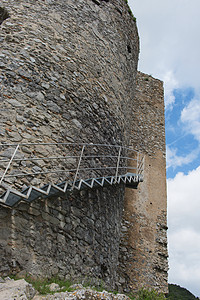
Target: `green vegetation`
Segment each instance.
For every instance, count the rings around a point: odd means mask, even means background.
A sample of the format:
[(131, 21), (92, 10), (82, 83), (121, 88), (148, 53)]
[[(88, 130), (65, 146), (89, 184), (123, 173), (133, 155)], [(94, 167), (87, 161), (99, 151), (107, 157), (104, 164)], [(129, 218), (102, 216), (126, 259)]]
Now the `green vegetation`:
[[(165, 300), (166, 298), (170, 300), (194, 300), (199, 299), (186, 289), (174, 284), (169, 284), (169, 293), (165, 298), (164, 294), (160, 294), (154, 290), (142, 289), (136, 294), (126, 294), (132, 300)], [(60, 291), (65, 292), (65, 291), (69, 292), (73, 292), (76, 288), (71, 285), (76, 283), (69, 280), (62, 280), (56, 277), (49, 279), (34, 279), (27, 275), (24, 279), (31, 284), (32, 284), (35, 289), (42, 295), (53, 294), (57, 291), (50, 291), (49, 285), (52, 283), (58, 284), (60, 288)], [(103, 281), (98, 287), (94, 287), (92, 283), (89, 279), (87, 280), (83, 279), (84, 283), (80, 283), (84, 286), (82, 287), (87, 287), (96, 291), (101, 292), (104, 290), (106, 290)], [(14, 276), (9, 276), (15, 280), (19, 279)], [(110, 293), (117, 294), (117, 291), (109, 291)]]
[[(60, 291), (51, 291), (49, 285), (52, 283), (58, 284), (61, 292), (72, 292), (77, 288), (73, 287), (74, 284), (78, 284), (77, 282), (75, 283), (69, 280), (62, 280), (56, 277), (52, 277), (51, 279), (34, 279), (31, 277), (27, 275), (24, 279), (34, 287), (41, 295), (52, 294), (53, 294)], [(154, 290), (150, 290), (142, 289), (136, 294), (127, 294), (128, 297), (132, 300), (164, 300), (166, 299), (164, 295), (160, 294), (156, 291)], [(106, 290), (103, 282), (97, 287), (93, 286), (91, 281), (89, 280), (84, 280), (84, 283), (80, 283), (84, 286), (82, 287), (87, 287), (96, 291), (101, 292), (104, 290)], [(13, 279), (16, 280), (20, 279), (15, 276), (11, 276), (9, 277)], [(108, 291), (109, 293), (118, 294), (118, 292), (116, 291)]]
[(125, 2), (126, 4), (127, 2), (128, 8), (128, 12), (135, 22), (136, 22), (136, 19), (132, 12), (132, 11), (128, 4), (128, 0), (124, 0)]
[[(71, 287), (73, 283), (69, 280), (62, 280), (56, 277), (53, 277), (49, 279), (45, 278), (46, 279), (33, 279), (32, 277), (28, 276), (27, 275), (24, 279), (29, 283), (42, 295), (50, 294), (54, 294), (56, 292), (50, 291), (49, 285), (52, 283), (58, 284), (61, 289), (62, 287), (62, 292), (69, 291), (67, 292), (71, 292), (75, 289), (71, 288)], [(10, 276), (10, 278), (17, 280), (19, 279), (14, 276)]]
[(157, 291), (153, 290), (149, 291), (150, 290), (141, 289), (143, 290), (140, 290), (138, 294), (139, 298), (137, 299), (141, 300), (139, 299), (143, 300), (141, 299), (152, 300), (162, 300), (166, 299), (164, 295), (163, 294), (159, 294)]
[(167, 295), (167, 299), (174, 300), (192, 300), (199, 299), (196, 297), (190, 292), (186, 289), (174, 284), (170, 284), (168, 285), (169, 289), (169, 294)]
[(142, 289), (135, 295), (127, 295), (131, 298), (129, 299), (136, 300), (166, 300), (166, 299), (164, 295), (165, 294), (159, 294), (157, 291), (153, 290), (149, 290), (142, 288), (144, 289)]
[(129, 9), (128, 11), (131, 17), (132, 17), (135, 22), (136, 22), (136, 19), (132, 12), (130, 8)]

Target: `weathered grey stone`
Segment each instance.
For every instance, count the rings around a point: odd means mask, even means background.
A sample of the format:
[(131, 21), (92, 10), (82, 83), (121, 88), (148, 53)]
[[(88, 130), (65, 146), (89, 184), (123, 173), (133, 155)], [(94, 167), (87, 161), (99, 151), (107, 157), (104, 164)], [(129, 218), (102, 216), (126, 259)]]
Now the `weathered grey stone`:
[(57, 218), (53, 217), (47, 213), (43, 212), (42, 213), (42, 218), (46, 221), (54, 225), (59, 225), (60, 222), (59, 221)]
[[(112, 221), (106, 223), (103, 217), (101, 227), (108, 231), (113, 231), (108, 235), (101, 231), (100, 244), (96, 238), (95, 229), (95, 222), (87, 217), (88, 211), (92, 217), (101, 215), (101, 209), (107, 212), (107, 207), (114, 208), (121, 207), (120, 195), (123, 191), (122, 187), (119, 189), (114, 188), (111, 196), (107, 200), (102, 197), (101, 193), (108, 193), (108, 189), (102, 190), (82, 193), (71, 200), (70, 196), (64, 198), (60, 202), (57, 197), (50, 200), (33, 202), (29, 208), (29, 204), (24, 205), (20, 204), (19, 209), (15, 211), (14, 221), (15, 231), (15, 249), (12, 255), (15, 259), (15, 265), (20, 264), (25, 270), (33, 275), (47, 275), (52, 276), (60, 272), (55, 268), (62, 269), (60, 275), (65, 276), (70, 273), (73, 278), (84, 276), (91, 276), (95, 274), (95, 277), (100, 277), (106, 282), (106, 286), (115, 286), (113, 270), (117, 268), (117, 251), (115, 251), (119, 240), (118, 236), (119, 232), (116, 232), (116, 223), (120, 223), (122, 209), (112, 213)], [(100, 255), (102, 265), (105, 261), (107, 273), (102, 272), (97, 259)], [(10, 228), (4, 232), (4, 238), (9, 237), (10, 232)], [(30, 249), (34, 249), (34, 263), (30, 254), (33, 250)], [(96, 201), (88, 202), (89, 197), (96, 199)], [(0, 271), (3, 272), (3, 265), (1, 265)], [(4, 216), (9, 219), (9, 213)], [(95, 273), (92, 270), (96, 269)]]
[(51, 283), (49, 286), (50, 291), (59, 291), (60, 290), (60, 286), (59, 285), (55, 283)]
[[(8, 147), (10, 148), (8, 148), (1, 153), (1, 156), (7, 158), (11, 158), (14, 153), (16, 148)], [(15, 155), (15, 158), (19, 159), (23, 159), (24, 158), (24, 154), (19, 151), (17, 151)]]
[[(41, 184), (41, 180), (37, 178), (33, 178), (31, 181), (31, 183), (33, 186), (37, 186)], [(35, 172), (39, 172), (41, 171), (36, 171), (36, 170), (33, 172), (37, 173)], [(39, 170), (41, 170), (40, 167)]]
[[(40, 156), (47, 165), (43, 166), (28, 161), (24, 164), (15, 162), (10, 170), (13, 175), (23, 171), (29, 173), (36, 166), (44, 171), (68, 168), (67, 161), (51, 160), (43, 159), (48, 156), (80, 155), (80, 147), (63, 147), (59, 145), (40, 145), (44, 143), (66, 142), (115, 144), (124, 145), (129, 144), (133, 111), (136, 123), (137, 132), (132, 133), (136, 146), (143, 151), (154, 154), (155, 150), (164, 150), (164, 143), (160, 141), (160, 133), (150, 141), (152, 126), (146, 126), (146, 119), (162, 115), (161, 110), (148, 110), (149, 115), (142, 114), (143, 119), (139, 120), (144, 109), (134, 99), (135, 81), (139, 48), (139, 43), (136, 25), (124, 0), (94, 1), (90, 0), (44, 1), (21, 0), (19, 5), (12, 0), (1, 0), (12, 13), (9, 26), (3, 25), (0, 32), (1, 50), (0, 56), (1, 70), (0, 79), (2, 87), (3, 110), (0, 110), (0, 117), (2, 124), (2, 141), (12, 144), (17, 133), (23, 138), (23, 143), (39, 143), (30, 150), (28, 144), (22, 150), (26, 158)], [(107, 285), (114, 288), (117, 281), (117, 271), (121, 221), (123, 202), (123, 187), (117, 186), (107, 189), (100, 189), (82, 194), (78, 192), (61, 198), (40, 199), (31, 204), (40, 214), (31, 213), (31, 209), (11, 211), (6, 223), (7, 227), (12, 230), (12, 239), (8, 241), (7, 246), (0, 249), (0, 270), (3, 274), (11, 272), (19, 272), (20, 267), (36, 276), (52, 276), (58, 269), (62, 271), (62, 276), (91, 276), (105, 281)], [(51, 173), (34, 178), (31, 176), (13, 179), (14, 187), (20, 189), (24, 184), (29, 185), (33, 183), (41, 186), (47, 182), (57, 183), (63, 181), (68, 176), (74, 179), (74, 174), (61, 174)], [(89, 173), (79, 172), (79, 176), (86, 179), (88, 175), (95, 177), (103, 176), (100, 170)], [(158, 117), (154, 131), (164, 133)], [(89, 163), (82, 162), (84, 167), (97, 166), (97, 162), (93, 160)], [(116, 165), (116, 159), (104, 162), (103, 166)], [(106, 150), (97, 148), (95, 154), (104, 155)], [(57, 240), (58, 234), (65, 236), (65, 241), (60, 238), (63, 244)], [(57, 214), (53, 212), (61, 211), (67, 223)], [(16, 121), (17, 114), (23, 117), (25, 121)], [(24, 260), (19, 251), (26, 248)], [(131, 263), (126, 252), (125, 261)], [(145, 111), (148, 106), (148, 101), (145, 102)], [(157, 236), (161, 234), (158, 227)], [(159, 265), (163, 267), (161, 258)], [(143, 228), (148, 225), (142, 223)], [(158, 253), (163, 253), (160, 248)], [(95, 222), (89, 222), (88, 218)], [(118, 153), (114, 150), (113, 155)], [(79, 209), (83, 215), (79, 214)]]
[(94, 103), (92, 104), (95, 109), (97, 110), (99, 107), (96, 103)]
[(18, 115), (17, 117), (16, 115), (16, 121), (20, 123), (23, 123), (24, 122), (24, 118), (23, 117)]
[(13, 280), (5, 280), (5, 282), (1, 283), (0, 284), (0, 299), (5, 300), (16, 300), (14, 299), (28, 300), (33, 299), (33, 298), (36, 293), (36, 292), (32, 286), (23, 279), (15, 281)]
[(57, 104), (52, 101), (47, 101), (46, 106), (47, 104), (48, 109), (54, 112), (55, 112), (59, 113), (61, 109)]
[(22, 139), (21, 135), (17, 132), (11, 132), (13, 131), (9, 132), (9, 130), (7, 133), (11, 140), (15, 142), (20, 142)]
[(41, 102), (45, 101), (44, 100), (44, 96), (43, 93), (39, 92), (38, 92), (36, 96), (36, 99)]
[(32, 299), (35, 300), (60, 300), (80, 300), (87, 299), (100, 300), (98, 299), (107, 300), (130, 300), (130, 298), (123, 294), (113, 294), (106, 291), (98, 292), (93, 289), (87, 288), (83, 288), (83, 286), (79, 284), (74, 284), (76, 285), (71, 286), (76, 290), (72, 292), (62, 292), (56, 293), (53, 295), (49, 295), (51, 294), (44, 296), (37, 295)]
[(43, 87), (46, 89), (49, 89), (50, 87), (49, 83), (47, 82), (42, 82), (41, 85)]
[(31, 73), (29, 71), (25, 71), (21, 69), (21, 70), (18, 71), (18, 73), (21, 77), (30, 78), (31, 78)]
[(37, 173), (42, 171), (42, 169), (38, 166), (34, 166), (32, 169), (33, 172)]
[(75, 290), (79, 289), (83, 289), (84, 288), (82, 284), (74, 284), (70, 286), (71, 289), (75, 289)]
[(14, 99), (8, 99), (7, 102), (13, 106), (16, 107), (21, 107), (22, 105), (23, 104), (18, 101)]
[(20, 135), (22, 135), (22, 137), (30, 142), (34, 142), (35, 141), (35, 137), (32, 135), (28, 133), (24, 133), (24, 132)]
[(43, 161), (45, 160), (39, 159), (41, 160), (35, 160), (34, 162), (38, 167), (42, 168), (47, 164)]
[(82, 126), (80, 122), (76, 119), (73, 119), (72, 121), (75, 125), (77, 127), (80, 129), (82, 128)]

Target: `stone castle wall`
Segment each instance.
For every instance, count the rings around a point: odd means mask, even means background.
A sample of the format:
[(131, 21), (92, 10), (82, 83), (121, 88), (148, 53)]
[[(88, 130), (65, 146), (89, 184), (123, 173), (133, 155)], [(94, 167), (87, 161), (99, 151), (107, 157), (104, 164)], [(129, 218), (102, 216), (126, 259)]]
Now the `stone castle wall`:
[[(70, 158), (63, 162), (58, 159), (49, 162), (46, 157), (80, 155), (81, 146), (63, 145), (59, 143), (87, 143), (121, 145), (126, 145), (130, 136), (130, 121), (132, 117), (129, 107), (133, 101), (139, 48), (137, 26), (124, 0), (115, 1), (69, 0), (53, 1), (49, 0), (27, 1), (2, 0), (1, 5), (8, 10), (10, 17), (2, 22), (0, 35), (1, 45), (0, 61), (1, 99), (0, 117), (1, 121), (1, 147), (0, 151), (1, 159), (10, 159), (17, 143), (22, 144), (17, 152), (16, 159), (40, 157), (40, 160), (23, 161), (19, 165), (15, 160), (7, 173), (14, 176), (17, 172), (36, 173), (30, 176), (4, 178), (4, 190), (9, 186), (21, 190), (31, 185), (40, 187), (49, 182), (55, 183), (74, 178), (74, 173), (46, 173), (53, 170), (77, 168), (78, 159)], [(124, 193), (124, 186), (116, 185), (115, 188), (96, 190), (84, 193), (76, 193), (63, 199), (59, 198), (46, 200), (40, 199), (29, 207), (22, 203), (11, 210), (1, 205), (1, 228), (0, 232), (1, 274), (28, 272), (33, 275), (44, 276), (58, 275), (75, 277), (79, 276), (92, 277), (105, 281), (113, 289), (117, 280), (116, 274)], [(105, 149), (97, 146), (94, 154), (105, 155)], [(94, 171), (88, 177), (102, 176), (108, 174)], [(1, 175), (5, 169), (7, 162), (1, 162)], [(88, 165), (97, 166), (97, 161), (90, 161)], [(110, 165), (113, 161), (110, 159), (103, 164)], [(114, 149), (112, 155), (119, 154)], [(116, 165), (116, 157), (113, 162)]]
[[(144, 284), (166, 291), (166, 219), (165, 168), (163, 92), (160, 81), (156, 81), (149, 76), (140, 74), (137, 78), (137, 94), (135, 99), (135, 92), (139, 44), (136, 24), (124, 0), (79, 0), (73, 1), (33, 0), (2, 0), (2, 5), (8, 10), (10, 17), (1, 24), (0, 39), (1, 43), (0, 58), (0, 98), (1, 102), (0, 115), (1, 159), (9, 159), (18, 143), (23, 144), (17, 154), (17, 158), (40, 156), (40, 161), (33, 160), (17, 166), (19, 171), (40, 173), (63, 168), (67, 169), (77, 166), (77, 159), (70, 158), (64, 162), (57, 160), (47, 161), (46, 157), (69, 155), (80, 155), (81, 146), (62, 145), (59, 143), (86, 143), (120, 145), (127, 145), (131, 142), (133, 147), (145, 153), (145, 182), (141, 184), (137, 192), (127, 191), (124, 204), (124, 185), (116, 185), (112, 187), (74, 193), (47, 199), (40, 199), (30, 205), (22, 203), (13, 209), (7, 208), (1, 202), (0, 219), (0, 274), (28, 272), (34, 276), (48, 276), (57, 275), (73, 279), (78, 277), (95, 278), (95, 282), (103, 280), (108, 287), (126, 290), (136, 290)], [(49, 182), (55, 183), (74, 178), (74, 174), (62, 173), (8, 178), (4, 180), (4, 189), (9, 185), (20, 190), (31, 185), (40, 187)], [(105, 155), (105, 148), (96, 147), (96, 154)], [(93, 171), (91, 177), (106, 175), (107, 169), (104, 173)], [(9, 170), (9, 174), (15, 174), (16, 168), (15, 162)], [(0, 162), (0, 175), (5, 169), (6, 163)], [(116, 159), (110, 159), (103, 164), (116, 164)], [(121, 235), (121, 227), (123, 206), (125, 210)], [(146, 236), (146, 229), (151, 227), (150, 234)], [(153, 192), (159, 188), (162, 196)], [(98, 162), (92, 161), (89, 165), (96, 166)], [(119, 154), (115, 148), (111, 155)], [(148, 277), (144, 274), (148, 269)], [(158, 277), (164, 272), (165, 276)]]
[[(54, 147), (44, 146), (40, 143), (57, 143), (70, 142), (93, 143), (121, 145), (127, 144), (129, 137), (131, 113), (129, 108), (133, 100), (139, 48), (136, 24), (129, 12), (128, 7), (124, 0), (96, 1), (89, 0), (65, 1), (52, 1), (48, 0), (30, 1), (17, 1), (7, 0), (0, 3), (8, 10), (10, 17), (1, 24), (0, 39), (1, 43), (0, 64), (1, 71), (0, 75), (1, 85), (0, 91), (1, 103), (0, 115), (1, 121), (1, 141), (8, 143), (36, 143), (40, 144), (29, 149), (25, 146), (20, 149), (18, 155), (22, 157), (27, 154), (38, 156), (45, 153), (47, 157), (69, 153), (75, 155), (82, 149), (63, 148), (58, 145)], [(44, 176), (40, 179), (36, 175), (28, 180), (12, 182), (19, 188), (31, 184), (33, 179), (35, 185), (40, 186), (49, 181), (62, 181), (64, 177), (58, 178), (52, 175)], [(62, 168), (62, 163), (54, 162), (48, 167), (41, 161), (36, 164), (32, 163), (28, 166), (28, 171), (48, 171), (49, 168), (57, 166)], [(10, 157), (14, 147), (0, 148), (3, 157)], [(71, 167), (74, 162), (65, 161), (66, 168)]]
[(0, 210), (0, 272), (1, 276), (6, 276), (12, 274), (24, 275), (29, 274), (33, 277), (49, 277), (58, 276), (63, 279), (68, 279), (72, 281), (81, 281), (90, 282), (96, 285), (104, 283), (107, 288), (116, 289), (116, 282), (118, 282), (117, 271), (118, 264), (119, 244), (123, 206), (122, 200), (124, 192), (123, 184), (120, 188), (113, 187), (69, 193), (61, 197), (52, 197), (49, 199), (41, 199), (37, 200), (31, 204), (21, 203), (14, 209), (3, 207)]
[(160, 80), (152, 78), (151, 76), (139, 72), (137, 78), (135, 101), (133, 106), (134, 116), (132, 127), (132, 145), (139, 150), (145, 153), (144, 168), (144, 182), (140, 184), (137, 190), (126, 189), (125, 196), (124, 213), (122, 231), (123, 232), (120, 250), (121, 272), (123, 273), (126, 280), (122, 280), (122, 284), (126, 290), (136, 290), (142, 287), (154, 288), (166, 293), (168, 289), (167, 275), (168, 269), (167, 256), (168, 258), (167, 243), (167, 209), (166, 180), (165, 137), (164, 100), (163, 84)]

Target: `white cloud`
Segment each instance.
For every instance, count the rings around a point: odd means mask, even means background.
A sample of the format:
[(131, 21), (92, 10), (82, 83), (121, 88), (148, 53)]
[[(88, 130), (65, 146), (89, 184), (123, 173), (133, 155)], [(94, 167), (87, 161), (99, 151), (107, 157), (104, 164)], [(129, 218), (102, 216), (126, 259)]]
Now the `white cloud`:
[[(172, 108), (175, 100), (173, 94), (173, 90), (177, 88), (186, 88), (190, 87), (195, 89), (196, 95), (200, 94), (199, 81), (200, 59), (199, 60), (200, 46), (199, 32), (200, 24), (199, 12), (200, 10), (200, 0), (169, 0), (165, 1), (155, 0), (129, 0), (129, 3), (136, 18), (139, 30), (141, 50), (140, 55), (139, 69), (143, 72), (150, 74), (165, 81), (165, 99), (167, 108)], [(200, 297), (199, 285), (200, 279), (200, 236), (199, 232), (200, 224), (200, 209), (199, 205), (200, 185), (200, 169), (198, 168), (187, 175), (180, 173), (173, 179), (168, 180), (169, 225), (170, 274), (170, 280), (187, 288)], [(192, 134), (200, 144), (200, 105), (197, 100), (193, 99), (190, 104), (185, 107), (181, 114), (180, 125), (184, 126), (185, 132)], [(200, 146), (187, 155), (178, 155), (179, 149), (173, 148), (171, 144), (167, 151), (168, 166), (182, 166), (194, 160), (199, 154)]]
[[(166, 148), (167, 156), (167, 168), (173, 167), (173, 169), (186, 165), (192, 162), (196, 159), (198, 158), (200, 151), (200, 100), (194, 99), (193, 99), (185, 106), (181, 112), (181, 115), (180, 120), (177, 120), (179, 124), (182, 128), (184, 132), (183, 135), (180, 136), (174, 141), (170, 144), (168, 144)], [(198, 146), (189, 153), (181, 156), (177, 154), (178, 152), (178, 148), (173, 147), (174, 144), (183, 138), (184, 138), (189, 134), (193, 135), (194, 139), (198, 141)], [(197, 94), (196, 97), (198, 96)]]
[(196, 140), (198, 140), (200, 143), (200, 100), (194, 99), (192, 99), (188, 105), (182, 110), (181, 115), (181, 120), (184, 126), (188, 133), (192, 133)]
[(199, 79), (200, 59), (199, 61), (200, 45), (199, 33), (200, 21), (199, 15), (200, 7), (200, 0), (170, 0), (166, 1), (154, 0), (129, 0), (129, 4), (131, 7), (133, 12), (136, 17), (139, 31), (141, 49), (139, 66), (140, 70), (163, 80), (167, 73), (172, 71), (177, 81), (181, 87), (188, 86), (193, 86), (198, 89), (199, 87)]
[[(182, 231), (183, 236), (183, 243), (179, 242), (181, 238), (181, 232), (177, 232), (173, 237), (169, 236), (170, 245), (173, 245), (173, 250), (169, 248), (170, 256), (170, 263), (169, 282), (178, 284), (181, 286), (186, 288), (191, 291), (197, 296), (199, 296), (200, 269), (200, 261), (199, 257), (200, 245), (200, 234), (195, 234), (189, 230), (187, 231)], [(179, 249), (181, 245), (182, 249)], [(188, 246), (191, 245), (191, 247)], [(177, 244), (177, 249), (176, 247)]]
[(198, 156), (200, 151), (199, 147), (195, 149), (191, 152), (188, 154), (184, 156), (181, 156), (177, 154), (178, 150), (177, 148), (170, 147), (168, 144), (166, 148), (166, 152), (167, 168), (173, 167), (171, 168), (175, 169), (176, 167), (180, 167), (182, 166), (190, 163), (194, 161)]
[(173, 90), (179, 87), (179, 85), (173, 73), (173, 71), (168, 71), (164, 74), (163, 78), (164, 84), (165, 100), (165, 104), (166, 108), (172, 109), (172, 107), (175, 101), (175, 96), (173, 94)]
[[(196, 223), (200, 222), (200, 203), (199, 199), (200, 191), (200, 167), (188, 173), (188, 175), (184, 175), (182, 172), (178, 173), (174, 179), (168, 179), (168, 206), (170, 214), (170, 219), (174, 222), (178, 220), (178, 227), (180, 230), (181, 223), (182, 221), (184, 225), (188, 224), (187, 226), (193, 226), (193, 229), (196, 228)], [(171, 220), (169, 225), (172, 225)], [(194, 222), (194, 227), (193, 225)], [(188, 222), (189, 219), (189, 223)]]
[(168, 218), (169, 231), (168, 235), (169, 241), (170, 269), (169, 274), (169, 281), (180, 285), (187, 288), (200, 297), (199, 289), (200, 275), (200, 230), (199, 232), (200, 224), (200, 203), (199, 199), (200, 191), (200, 166), (186, 175), (182, 173), (178, 173), (174, 179), (168, 179), (168, 210), (169, 220)]

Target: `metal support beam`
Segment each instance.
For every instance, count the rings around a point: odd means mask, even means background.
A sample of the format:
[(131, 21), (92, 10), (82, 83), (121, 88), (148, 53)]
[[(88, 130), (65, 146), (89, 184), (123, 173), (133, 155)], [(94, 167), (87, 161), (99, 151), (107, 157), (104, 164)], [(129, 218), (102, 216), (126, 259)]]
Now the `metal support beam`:
[(8, 170), (9, 169), (12, 162), (18, 150), (19, 146), (19, 144), (18, 144), (9, 162), (4, 173), (3, 174), (2, 178), (1, 176), (0, 185), (1, 185), (4, 178)]
[(80, 156), (77, 168), (76, 172), (72, 186), (72, 190), (73, 190), (75, 186), (75, 182), (76, 182), (79, 170), (82, 158), (85, 147), (85, 145), (83, 145)]
[(115, 183), (117, 180), (118, 173), (119, 167), (120, 159), (122, 147), (120, 147), (119, 150), (117, 163), (115, 177)]

